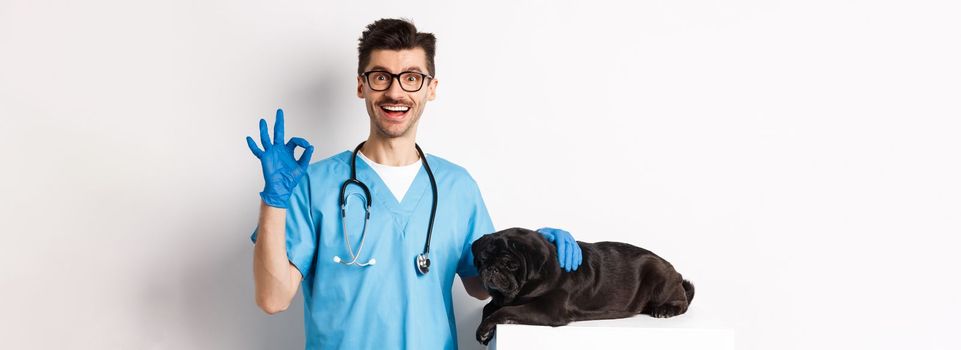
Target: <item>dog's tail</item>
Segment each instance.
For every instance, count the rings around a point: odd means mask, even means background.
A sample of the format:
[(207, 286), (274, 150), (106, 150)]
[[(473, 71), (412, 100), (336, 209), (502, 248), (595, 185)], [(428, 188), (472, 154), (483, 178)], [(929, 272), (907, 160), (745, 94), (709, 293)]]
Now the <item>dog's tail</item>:
[(695, 291), (693, 284), (690, 281), (682, 279), (682, 286), (685, 291), (687, 302), (690, 303), (694, 297)]

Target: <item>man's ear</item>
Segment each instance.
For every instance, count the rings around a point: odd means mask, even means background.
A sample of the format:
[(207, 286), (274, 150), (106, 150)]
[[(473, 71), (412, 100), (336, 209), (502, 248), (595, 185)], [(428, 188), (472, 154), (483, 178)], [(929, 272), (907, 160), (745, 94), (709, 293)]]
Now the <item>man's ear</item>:
[(437, 78), (433, 78), (428, 85), (428, 94), (427, 98), (429, 101), (433, 101), (436, 97), (436, 89), (438, 82)]
[(364, 98), (363, 93), (363, 81), (361, 76), (358, 76), (357, 79), (357, 85), (358, 83), (357, 92), (357, 97), (361, 98), (362, 99)]

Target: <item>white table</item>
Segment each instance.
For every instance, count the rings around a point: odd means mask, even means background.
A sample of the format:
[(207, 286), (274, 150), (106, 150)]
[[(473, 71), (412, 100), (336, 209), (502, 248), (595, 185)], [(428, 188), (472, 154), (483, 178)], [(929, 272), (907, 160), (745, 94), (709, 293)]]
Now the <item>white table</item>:
[(691, 322), (683, 315), (667, 319), (659, 319), (644, 315), (639, 315), (632, 318), (575, 322), (559, 327), (520, 325), (516, 324), (498, 325), (494, 338), (489, 345), (490, 350), (504, 350), (538, 349), (547, 350), (571, 350), (596, 349), (603, 350), (618, 349), (709, 350), (735, 350), (735, 335), (733, 329), (706, 327), (702, 324)]

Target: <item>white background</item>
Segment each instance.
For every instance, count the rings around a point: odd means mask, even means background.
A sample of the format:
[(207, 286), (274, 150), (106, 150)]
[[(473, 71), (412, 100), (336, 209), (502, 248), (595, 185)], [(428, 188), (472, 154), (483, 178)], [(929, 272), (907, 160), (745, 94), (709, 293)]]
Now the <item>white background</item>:
[[(285, 108), (288, 137), (301, 136), (315, 144), (314, 162), (349, 148), (367, 136), (368, 118), (355, 89), (357, 39), (366, 24), (383, 17), (411, 17), (420, 30), (437, 34), (438, 96), (422, 117), (417, 140), (426, 151), (465, 166), (477, 180), (497, 228), (554, 226), (569, 230), (579, 241), (627, 241), (661, 254), (697, 286), (697, 296), (684, 321), (702, 327), (735, 329), (738, 349), (958, 349), (956, 333), (961, 309), (957, 250), (961, 228), (961, 105), (960, 7), (951, 1), (775, 1), (513, 2), (402, 2), (72, 1), (0, 0), (0, 146), (1, 152), (0, 347), (12, 349), (294, 349), (303, 348), (302, 297), (286, 312), (269, 317), (254, 305), (250, 233), (256, 224), (263, 177), (243, 138), (258, 135), (257, 120), (265, 117), (272, 127), (274, 109)], [(471, 350), (482, 301), (470, 300), (455, 281), (460, 345)]]

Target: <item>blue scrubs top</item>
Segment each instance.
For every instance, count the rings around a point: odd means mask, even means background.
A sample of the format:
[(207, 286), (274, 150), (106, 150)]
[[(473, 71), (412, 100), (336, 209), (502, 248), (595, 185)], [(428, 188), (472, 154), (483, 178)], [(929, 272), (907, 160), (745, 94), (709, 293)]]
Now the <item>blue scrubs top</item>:
[[(364, 245), (357, 261), (364, 262), (375, 257), (376, 265), (364, 267), (334, 263), (334, 255), (348, 262), (352, 259), (345, 244), (338, 199), (340, 187), (350, 175), (351, 150), (309, 165), (307, 173), (293, 191), (286, 215), (286, 241), (288, 258), (304, 276), (301, 285), (304, 298), (306, 349), (457, 349), (455, 320), (451, 292), (455, 273), (463, 277), (478, 276), (470, 246), (476, 239), (495, 230), (476, 183), (465, 169), (440, 157), (425, 153), (437, 184), (438, 200), (430, 249), (430, 272), (422, 276), (416, 271), (415, 258), (424, 249), (432, 199), (431, 187), (425, 168), (421, 168), (403, 199), (399, 203), (373, 169), (361, 159), (356, 161), (357, 178), (369, 187), (373, 201)], [(347, 227), (352, 250), (357, 251), (363, 226), (363, 191), (357, 185), (348, 185), (347, 193), (361, 194), (348, 197)], [(256, 241), (256, 228), (250, 239)]]

